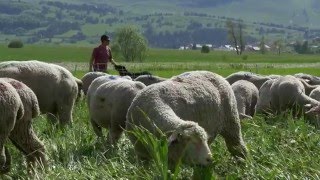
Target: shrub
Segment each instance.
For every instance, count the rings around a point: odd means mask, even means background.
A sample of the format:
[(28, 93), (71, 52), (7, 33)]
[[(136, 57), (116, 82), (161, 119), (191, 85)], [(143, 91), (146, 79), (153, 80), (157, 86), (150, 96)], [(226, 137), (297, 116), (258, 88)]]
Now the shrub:
[(21, 40), (13, 40), (8, 44), (8, 48), (22, 48), (23, 46), (23, 44)]
[(210, 52), (210, 48), (208, 46), (204, 45), (203, 45), (201, 49), (201, 53), (209, 53)]
[(247, 60), (248, 59), (248, 55), (243, 55), (242, 58), (242, 60)]

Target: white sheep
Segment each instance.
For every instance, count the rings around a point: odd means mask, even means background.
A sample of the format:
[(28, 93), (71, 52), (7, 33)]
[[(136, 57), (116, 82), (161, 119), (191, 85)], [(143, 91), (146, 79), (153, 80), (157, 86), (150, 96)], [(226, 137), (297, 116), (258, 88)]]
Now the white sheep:
[(27, 158), (28, 166), (34, 166), (37, 161), (41, 164), (46, 165), (46, 161), (44, 144), (39, 140), (33, 129), (32, 124), (32, 119), (36, 117), (40, 114), (39, 106), (37, 98), (33, 91), (23, 83), (11, 78), (0, 78), (0, 80), (3, 80), (11, 84), (15, 88), (19, 95), (23, 105), (24, 109), (24, 113), (23, 117), (15, 122), (14, 127), (10, 134), (9, 138), (13, 143)]
[(62, 67), (57, 65), (33, 60), (34, 61), (12, 61), (4, 62), (0, 63), (0, 77), (7, 77), (12, 78), (18, 80), (22, 82), (32, 89), (36, 95), (38, 100), (41, 113), (48, 113), (48, 118), (54, 121), (56, 116), (58, 118), (61, 125), (65, 125), (72, 122), (72, 112), (78, 93), (78, 85), (73, 75), (66, 69)]
[(226, 79), (231, 85), (235, 82), (239, 80), (246, 80), (253, 83), (253, 84), (259, 89), (263, 83), (271, 78), (249, 72), (245, 72), (241, 71), (232, 74), (226, 77)]
[(257, 100), (259, 95), (259, 91), (256, 86), (252, 83), (248, 81), (244, 80), (240, 80), (238, 81), (237, 81), (231, 85), (232, 89), (234, 92), (237, 102), (237, 108), (239, 113), (240, 119), (248, 118), (251, 120), (255, 112), (255, 107), (257, 103)]
[[(274, 80), (270, 88), (270, 101), (264, 103), (268, 104), (269, 102), (272, 113), (278, 114), (288, 109), (292, 109), (295, 115), (299, 115), (302, 111), (302, 107), (306, 105), (307, 104), (311, 104), (312, 106), (316, 106), (320, 103), (319, 102), (309, 97), (305, 94), (305, 90), (304, 86), (301, 81), (293, 76), (289, 75), (281, 77), (278, 79)], [(258, 110), (258, 106), (257, 104), (257, 108)]]
[[(169, 143), (169, 157), (170, 161), (175, 162), (180, 157), (187, 163), (207, 165), (211, 162), (211, 153), (207, 143), (211, 143), (219, 133), (223, 136), (230, 152), (234, 155), (241, 157), (246, 157), (246, 148), (242, 138), (240, 122), (236, 104), (236, 99), (229, 83), (222, 76), (206, 71), (191, 71), (175, 76), (170, 79), (144, 88), (134, 99), (128, 111), (127, 115), (126, 128), (129, 132), (135, 129), (135, 126), (142, 126), (158, 137), (157, 128), (168, 135)], [(132, 142), (139, 157), (147, 158), (150, 156), (145, 149), (132, 133), (129, 133), (129, 137)]]
[[(312, 106), (311, 104), (307, 104), (305, 105), (306, 113), (306, 119), (317, 127), (320, 127), (320, 124), (319, 107), (315, 106)], [(318, 101), (320, 101), (320, 86), (318, 86), (318, 87), (312, 90), (309, 96), (309, 97)]]
[(5, 148), (5, 144), (10, 135), (11, 132), (14, 128), (16, 121), (18, 121), (22, 118), (24, 114), (24, 110), (22, 102), (19, 95), (13, 86), (11, 85), (7, 82), (3, 80), (0, 80), (0, 174), (9, 172), (10, 170), (11, 162), (11, 158), (10, 153), (6, 147)]
[(161, 82), (165, 80), (166, 80), (166, 78), (158, 77), (160, 76), (146, 75), (142, 75), (138, 76), (138, 77), (134, 79), (134, 81), (138, 81), (143, 83), (147, 86), (155, 83)]
[(99, 86), (107, 82), (114, 80), (123, 79), (132, 80), (131, 77), (127, 76), (111, 75), (106, 74), (106, 75), (95, 78), (90, 85), (87, 92), (87, 101), (88, 107), (90, 104), (90, 99), (93, 95)]
[(89, 72), (85, 74), (81, 79), (83, 83), (82, 89), (84, 94), (85, 95), (86, 95), (89, 87), (93, 80), (97, 78), (98, 77), (108, 75), (107, 73), (101, 72)]
[(107, 82), (99, 86), (96, 91), (92, 96), (89, 105), (89, 112), (91, 121), (94, 131), (98, 137), (103, 137), (102, 128), (108, 128), (108, 136), (110, 144), (115, 145), (120, 137), (125, 126), (126, 116), (127, 111), (133, 99), (139, 91), (145, 87), (143, 83), (125, 79), (121, 78), (120, 79), (112, 81)]
[(272, 84), (278, 79), (271, 79), (269, 80), (268, 80), (264, 83), (262, 85), (259, 90), (259, 95), (256, 106), (256, 114), (265, 113), (263, 114), (271, 113), (271, 89), (270, 91)]
[(308, 83), (311, 85), (320, 85), (320, 78), (316, 76), (308, 74), (300, 73), (296, 73), (298, 74), (294, 74), (295, 77), (303, 79)]

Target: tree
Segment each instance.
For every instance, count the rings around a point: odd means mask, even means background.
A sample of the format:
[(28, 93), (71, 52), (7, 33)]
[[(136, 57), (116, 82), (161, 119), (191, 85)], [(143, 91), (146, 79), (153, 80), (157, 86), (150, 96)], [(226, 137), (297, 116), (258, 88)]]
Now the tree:
[(302, 54), (306, 54), (310, 52), (310, 50), (309, 46), (308, 41), (305, 41), (302, 43), (298, 41), (297, 41), (294, 46), (294, 49), (297, 53)]
[(274, 49), (276, 50), (278, 55), (282, 54), (281, 53), (282, 47), (283, 49), (283, 44), (282, 40), (279, 39), (279, 40), (274, 41), (273, 44)]
[(230, 20), (229, 19), (226, 23), (226, 25), (228, 32), (228, 39), (232, 41), (236, 50), (237, 54), (239, 55), (243, 54), (242, 53), (245, 49), (245, 45), (243, 37), (243, 33), (244, 25), (239, 20), (237, 24)]
[(144, 60), (147, 49), (147, 40), (139, 33), (137, 29), (131, 26), (126, 26), (119, 29), (116, 34), (116, 42), (119, 46), (120, 47), (120, 51), (126, 62), (127, 61), (132, 61), (132, 62), (138, 59), (139, 61), (143, 61)]
[(259, 45), (261, 54), (265, 54), (266, 52), (265, 39), (265, 38), (263, 35), (260, 41), (260, 44)]
[(205, 45), (203, 45), (201, 49), (201, 53), (209, 53), (210, 51), (210, 50), (209, 46)]
[(23, 46), (23, 42), (20, 40), (14, 40), (10, 41), (10, 43), (8, 44), (8, 48), (22, 48)]

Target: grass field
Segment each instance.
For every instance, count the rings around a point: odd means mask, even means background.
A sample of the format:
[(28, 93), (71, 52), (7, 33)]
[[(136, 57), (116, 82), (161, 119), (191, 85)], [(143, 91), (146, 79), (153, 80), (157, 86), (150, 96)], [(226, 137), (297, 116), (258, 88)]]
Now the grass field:
[[(320, 130), (316, 129), (302, 119), (294, 119), (289, 116), (279, 116), (267, 118), (260, 116), (256, 116), (251, 120), (241, 122), (242, 131), (249, 153), (248, 158), (243, 162), (237, 162), (229, 153), (222, 138), (219, 135), (211, 145), (214, 161), (213, 165), (205, 169), (183, 165), (179, 166), (177, 174), (170, 173), (161, 159), (147, 163), (143, 163), (135, 157), (131, 143), (125, 134), (116, 148), (105, 148), (102, 143), (98, 141), (89, 122), (88, 108), (84, 99), (77, 103), (74, 112), (74, 120), (73, 125), (64, 129), (59, 129), (48, 123), (45, 116), (41, 116), (34, 121), (34, 127), (40, 138), (45, 144), (49, 161), (49, 166), (47, 170), (36, 170), (34, 177), (28, 177), (32, 179), (170, 179), (297, 179), (320, 179)], [(320, 76), (318, 56), (299, 56), (287, 54), (279, 56), (270, 54), (265, 55), (253, 54), (248, 54), (248, 59), (244, 60), (234, 54), (225, 52), (212, 52), (208, 54), (202, 54), (198, 51), (184, 51), (158, 50), (150, 50), (147, 60), (142, 63), (126, 63), (119, 61), (134, 71), (147, 70), (159, 76), (168, 77), (187, 71), (196, 70), (208, 70), (226, 76), (233, 72), (242, 70), (255, 72), (263, 74), (291, 74), (302, 72)], [(6, 49), (3, 45), (0, 49), (0, 61), (9, 60), (20, 60), (35, 59), (52, 62), (63, 62), (75, 76), (80, 77), (87, 72), (86, 65), (92, 47), (73, 47), (27, 46), (21, 49)], [(28, 179), (23, 156), (8, 142), (12, 153), (12, 170), (7, 176), (0, 175), (0, 179)], [(163, 153), (163, 148), (154, 152), (159, 154)], [(161, 145), (161, 139), (156, 142)], [(112, 75), (117, 73), (111, 70)]]

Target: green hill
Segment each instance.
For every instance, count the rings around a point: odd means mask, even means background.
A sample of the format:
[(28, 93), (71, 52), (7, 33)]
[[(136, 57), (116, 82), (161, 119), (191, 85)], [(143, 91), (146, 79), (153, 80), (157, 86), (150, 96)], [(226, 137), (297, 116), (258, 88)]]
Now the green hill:
[(217, 45), (228, 43), (225, 25), (226, 20), (239, 21), (246, 25), (246, 38), (248, 42), (255, 42), (263, 36), (270, 40), (281, 39), (287, 41), (310, 39), (320, 36), (320, 22), (318, 18), (320, 14), (320, 2), (316, 0), (283, 0), (279, 1), (273, 0), (266, 1), (250, 0), (167, 0), (160, 1), (152, 0), (133, 0), (101, 1), (93, 0), (89, 2), (82, 0), (73, 1), (61, 0), (50, 1), (30, 0), (20, 0), (16, 1), (2, 0), (0, 4), (0, 43), (6, 43), (13, 39), (22, 39), (25, 43), (68, 44), (88, 45), (96, 42), (101, 34), (106, 33), (113, 35), (117, 28), (127, 25), (137, 26), (149, 41), (150, 46), (157, 47), (175, 48), (188, 43), (209, 43)]

